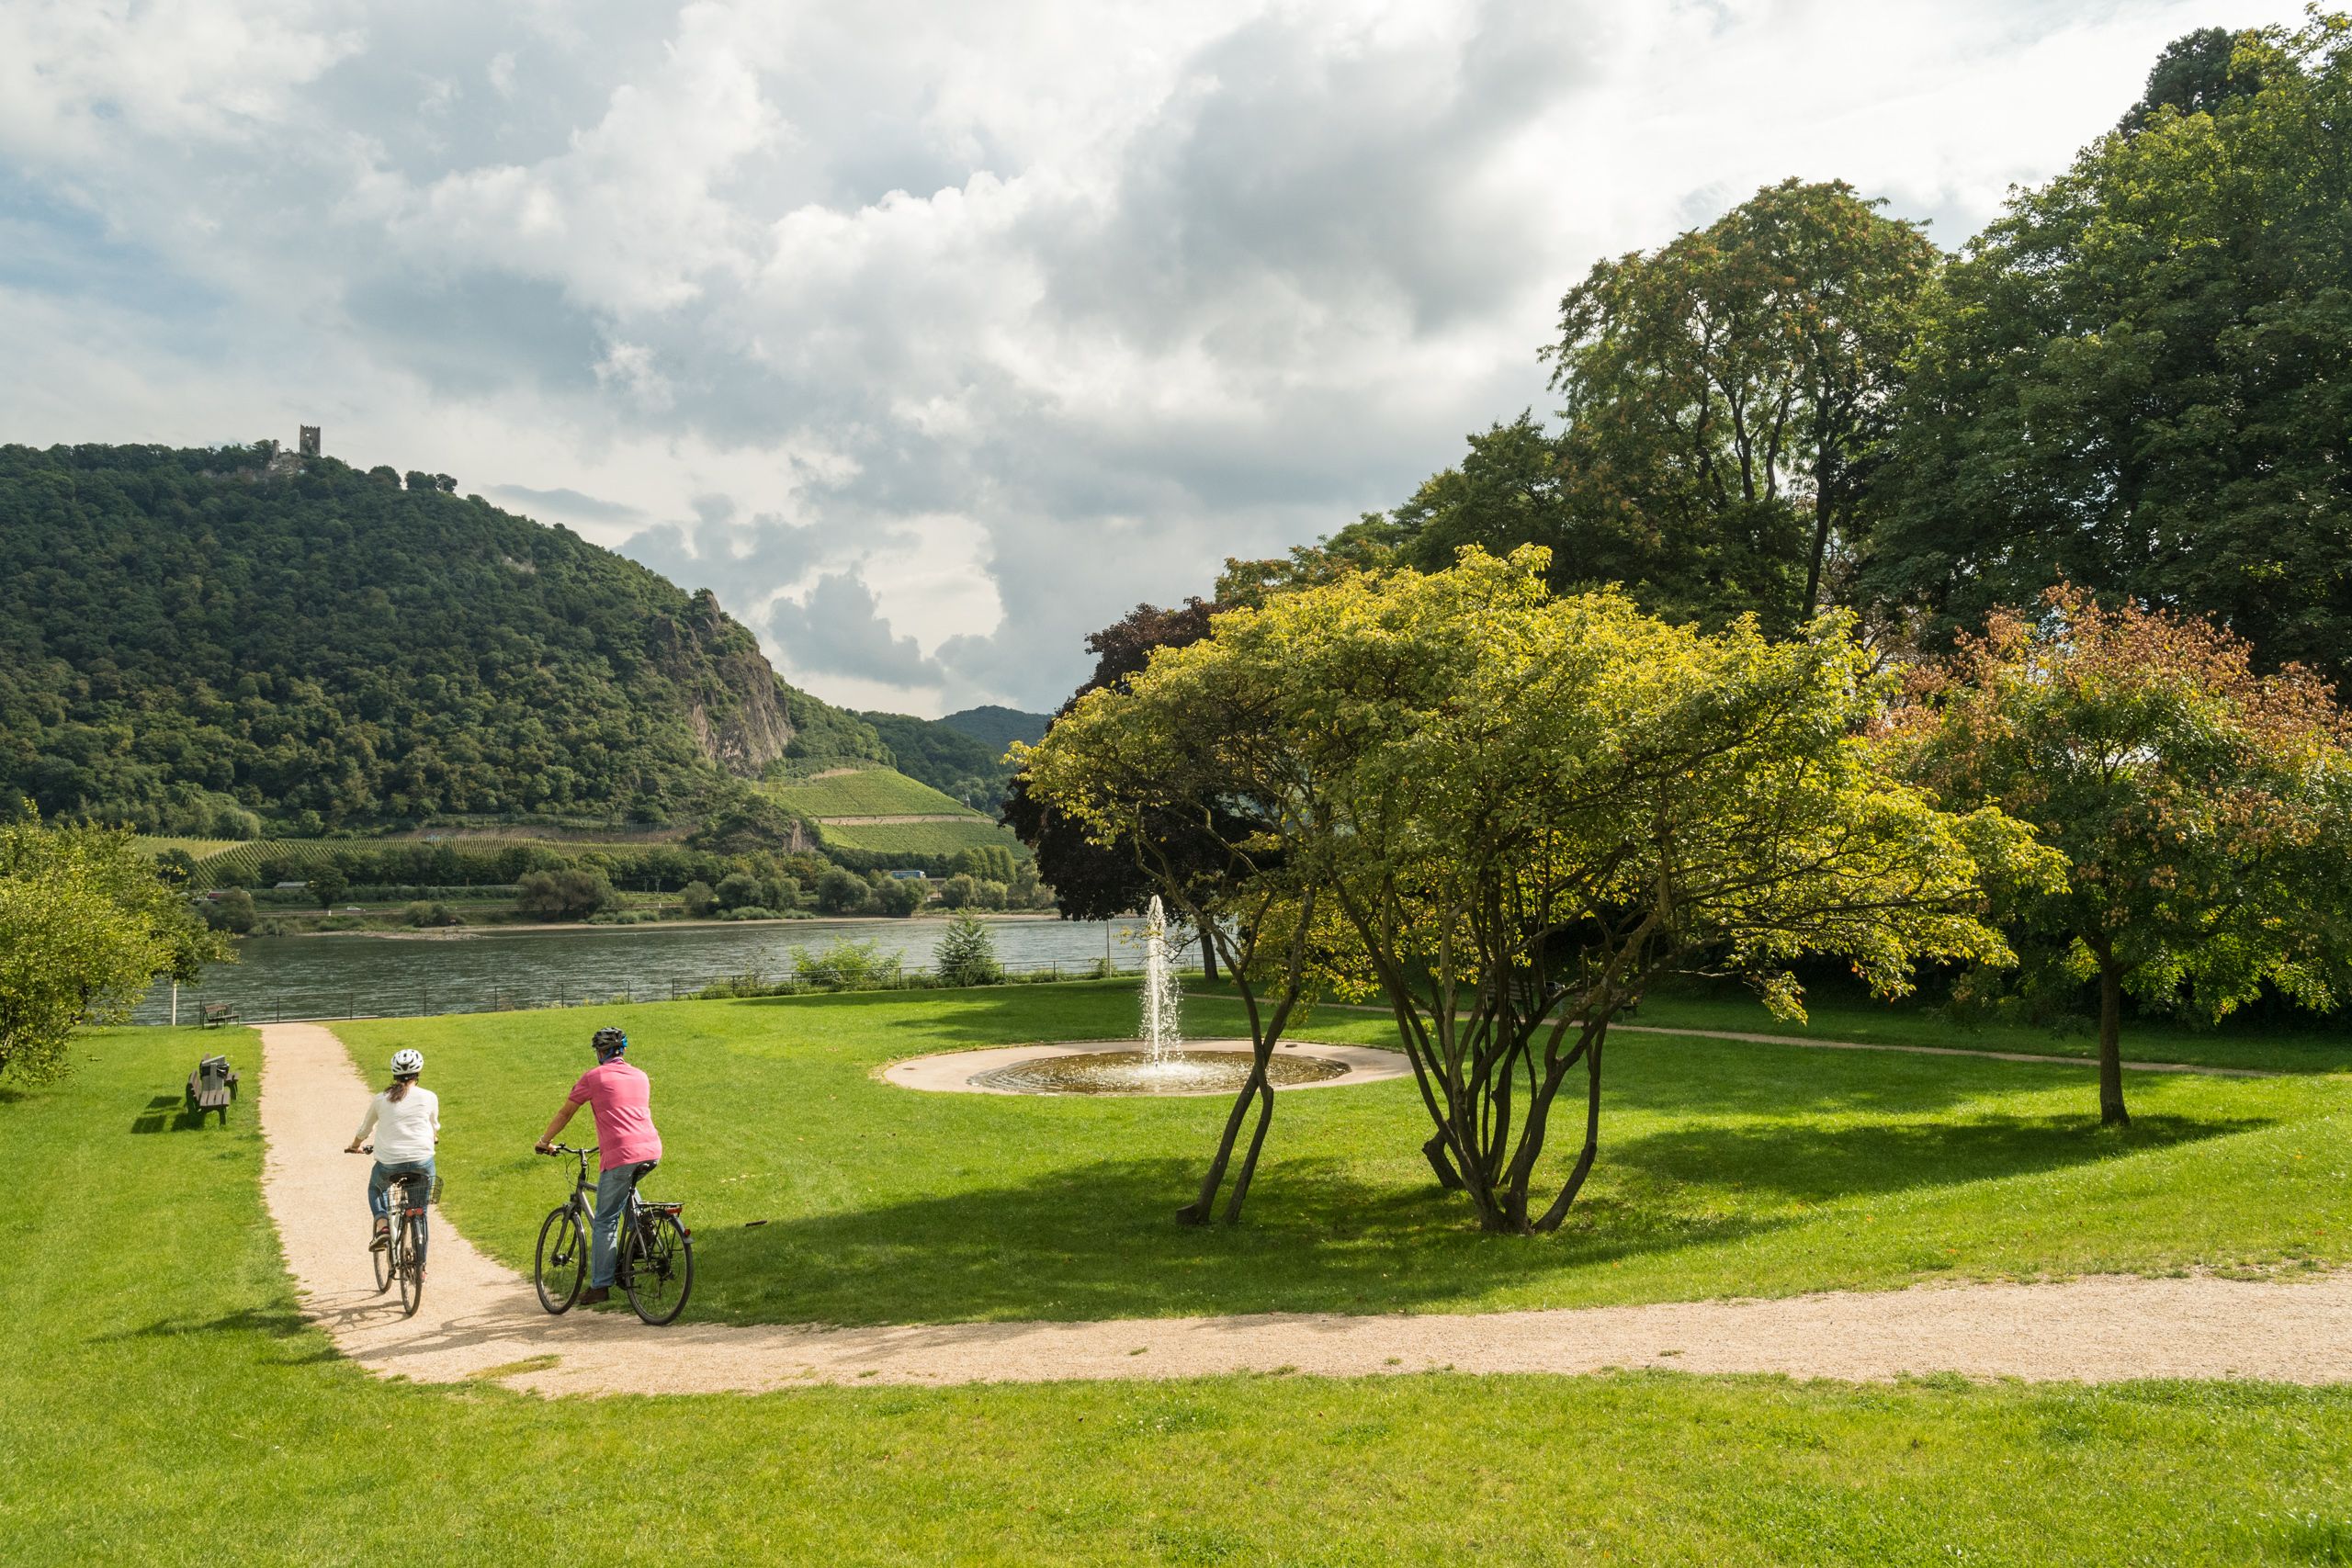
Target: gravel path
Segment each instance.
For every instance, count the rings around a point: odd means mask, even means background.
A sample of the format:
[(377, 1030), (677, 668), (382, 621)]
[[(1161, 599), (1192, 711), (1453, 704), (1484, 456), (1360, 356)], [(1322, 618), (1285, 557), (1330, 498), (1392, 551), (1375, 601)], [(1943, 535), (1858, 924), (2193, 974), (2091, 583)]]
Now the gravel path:
[(481, 1255), (436, 1213), (424, 1303), (415, 1319), (401, 1318), (394, 1296), (375, 1296), (365, 1252), (364, 1160), (340, 1153), (370, 1090), (329, 1030), (314, 1024), (263, 1025), (262, 1124), (267, 1145), (265, 1191), (305, 1309), (346, 1353), (377, 1373), (439, 1382), (482, 1379), (552, 1394), (754, 1392), (798, 1385), (1170, 1378), (1252, 1371), (1340, 1376), (1427, 1371), (1576, 1373), (1625, 1366), (1872, 1381), (1939, 1371), (2032, 1380), (2237, 1377), (2311, 1383), (2352, 1380), (2352, 1272), (2291, 1284), (2197, 1279), (2097, 1278), (2050, 1285), (1984, 1285), (1749, 1301), (1450, 1315), (1260, 1314), (1230, 1317), (851, 1327), (691, 1324), (648, 1330), (623, 1311), (544, 1315), (526, 1280)]

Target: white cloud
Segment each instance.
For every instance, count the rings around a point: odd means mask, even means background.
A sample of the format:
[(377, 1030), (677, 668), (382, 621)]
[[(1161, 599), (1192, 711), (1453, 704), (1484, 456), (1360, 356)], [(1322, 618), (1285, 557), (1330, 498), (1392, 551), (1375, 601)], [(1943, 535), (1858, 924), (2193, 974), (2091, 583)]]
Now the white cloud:
[(1524, 0), (1222, 0), (1198, 5), (779, 7), (765, 3), (480, 7), (442, 0), (166, 0), (155, 5), (25, 2), (0, 10), (0, 331), (17, 373), (0, 384), (0, 412), (17, 440), (235, 440), (323, 421), (333, 452), (447, 473), (721, 593), (791, 676), (838, 700), (933, 710), (990, 699), (1048, 707), (1087, 670), (1082, 636), (1136, 604), (1204, 591), (1223, 556), (1269, 552), (1399, 500), (1473, 428), (1547, 400), (1536, 363), (1560, 295), (1599, 255), (1656, 243), (1783, 175), (1847, 178), (1955, 243), (1994, 212), (2009, 183), (2044, 178), (2120, 113), (2164, 41), (2199, 25), (2294, 21), (2294, 0), (1949, 6), (1920, 0), (1685, 0), (1652, 7)]

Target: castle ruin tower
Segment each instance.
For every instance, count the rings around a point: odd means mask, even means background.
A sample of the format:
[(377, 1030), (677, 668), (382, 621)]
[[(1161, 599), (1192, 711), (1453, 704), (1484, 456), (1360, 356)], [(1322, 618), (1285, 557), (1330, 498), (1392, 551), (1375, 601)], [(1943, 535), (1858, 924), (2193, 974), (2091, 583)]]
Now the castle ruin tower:
[(314, 458), (321, 456), (321, 427), (304, 424), (299, 427), (299, 457), (305, 458)]

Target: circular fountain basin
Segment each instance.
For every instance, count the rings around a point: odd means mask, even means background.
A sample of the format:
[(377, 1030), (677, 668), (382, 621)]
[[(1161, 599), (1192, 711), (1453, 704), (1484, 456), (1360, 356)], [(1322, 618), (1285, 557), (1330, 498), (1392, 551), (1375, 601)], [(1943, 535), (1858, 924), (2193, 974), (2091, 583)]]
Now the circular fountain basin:
[[(1246, 1040), (1190, 1041), (1155, 1064), (1148, 1051), (1130, 1042), (1090, 1042), (984, 1048), (911, 1059), (889, 1065), (881, 1076), (900, 1087), (932, 1091), (1000, 1094), (1188, 1096), (1231, 1095), (1247, 1080), (1251, 1048)], [(1342, 1087), (1403, 1077), (1409, 1069), (1401, 1053), (1317, 1042), (1279, 1044), (1269, 1063), (1269, 1080), (1277, 1090)]]

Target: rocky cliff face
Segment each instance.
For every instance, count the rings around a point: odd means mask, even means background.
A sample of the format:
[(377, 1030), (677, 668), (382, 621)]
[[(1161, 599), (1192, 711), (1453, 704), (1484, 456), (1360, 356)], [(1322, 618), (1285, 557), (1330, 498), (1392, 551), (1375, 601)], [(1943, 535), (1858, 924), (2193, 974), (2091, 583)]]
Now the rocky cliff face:
[(666, 671), (680, 692), (687, 722), (706, 759), (739, 776), (756, 777), (772, 762), (785, 756), (797, 732), (784, 705), (782, 683), (747, 630), (724, 614), (707, 589), (694, 594), (684, 625), (673, 624), (663, 660)]

